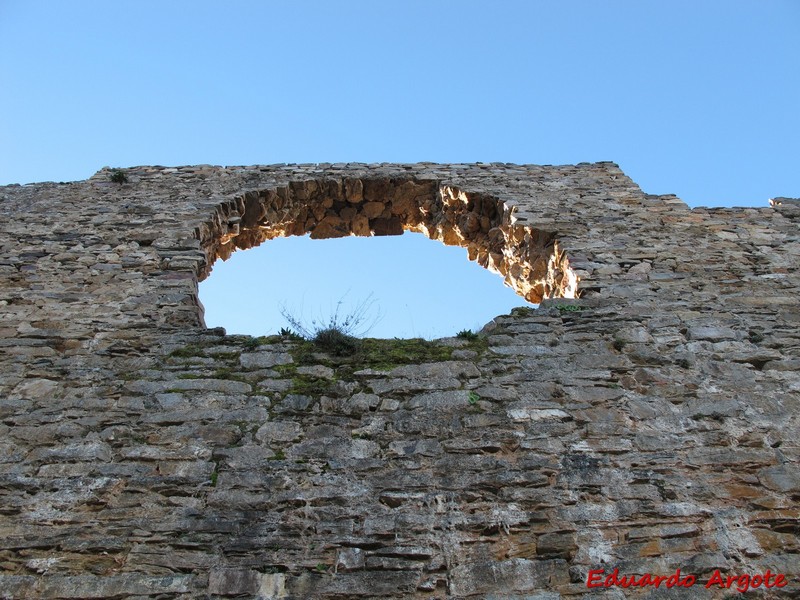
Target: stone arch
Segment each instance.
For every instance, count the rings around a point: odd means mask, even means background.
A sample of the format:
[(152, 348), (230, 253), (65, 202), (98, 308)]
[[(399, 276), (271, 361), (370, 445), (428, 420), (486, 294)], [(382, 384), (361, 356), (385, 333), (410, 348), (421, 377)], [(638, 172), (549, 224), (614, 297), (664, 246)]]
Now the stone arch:
[(568, 256), (560, 249), (554, 233), (516, 223), (515, 207), (490, 194), (468, 191), (439, 181), (410, 178), (357, 178), (345, 177), (308, 179), (270, 188), (246, 191), (219, 205), (210, 219), (195, 231), (206, 259), (198, 274), (200, 282), (208, 276), (216, 258), (227, 260), (235, 250), (251, 248), (276, 237), (310, 234), (311, 239), (363, 236), (399, 235), (407, 231), (424, 233), (429, 239), (466, 248), (469, 259), (502, 276), (506, 284), (532, 304), (548, 298), (577, 296), (578, 277), (570, 266)]

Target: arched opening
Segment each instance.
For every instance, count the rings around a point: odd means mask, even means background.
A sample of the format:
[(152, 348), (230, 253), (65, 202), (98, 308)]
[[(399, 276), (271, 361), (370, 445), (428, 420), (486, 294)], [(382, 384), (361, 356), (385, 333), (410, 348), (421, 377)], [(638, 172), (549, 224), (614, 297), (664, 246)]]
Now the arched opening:
[(234, 253), (228, 261), (215, 263), (212, 275), (200, 284), (200, 295), (205, 311), (205, 322), (208, 327), (224, 327), (227, 333), (260, 336), (277, 334), (281, 328), (292, 328), (286, 313), (305, 324), (322, 322), (339, 310), (341, 316), (352, 315), (362, 303), (365, 309), (355, 333), (378, 338), (422, 338), (431, 340), (455, 335), (466, 330), (477, 332), (498, 315), (507, 314), (517, 307), (535, 307), (519, 296), (495, 274), (466, 259), (466, 250), (432, 241), (420, 233), (407, 232), (402, 235), (366, 238), (353, 236), (312, 241), (309, 235), (275, 238), (247, 251)]
[(273, 238), (310, 235), (310, 239), (325, 239), (352, 236), (393, 236), (408, 232), (417, 232), (448, 245), (466, 248), (469, 258), (490, 271), (500, 274), (507, 285), (528, 302), (535, 303), (550, 297), (576, 297), (578, 281), (553, 233), (539, 230), (515, 222), (514, 209), (496, 197), (480, 192), (467, 192), (454, 186), (430, 180), (380, 178), (370, 179), (336, 178), (306, 180), (275, 188), (248, 191), (218, 206), (213, 218), (197, 231), (206, 260), (199, 275), (201, 281), (208, 276), (216, 258), (228, 259), (235, 250), (251, 248)]

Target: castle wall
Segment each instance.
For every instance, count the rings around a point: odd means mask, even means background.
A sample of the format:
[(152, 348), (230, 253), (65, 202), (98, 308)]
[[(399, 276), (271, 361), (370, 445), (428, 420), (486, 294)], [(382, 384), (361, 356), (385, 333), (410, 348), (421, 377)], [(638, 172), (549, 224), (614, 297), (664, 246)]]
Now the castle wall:
[[(790, 200), (762, 209), (689, 209), (679, 198), (645, 194), (612, 163), (548, 166), (495, 164), (419, 165), (336, 164), (124, 169), (127, 183), (113, 183), (108, 169), (81, 183), (0, 186), (0, 598), (589, 598), (589, 572), (696, 576), (692, 589), (612, 588), (607, 597), (722, 598), (729, 591), (704, 585), (714, 575), (783, 573), (789, 584), (764, 591), (764, 599), (800, 595), (798, 432), (800, 428), (800, 247), (797, 203)], [(280, 235), (312, 233), (312, 237), (397, 234), (420, 230), (436, 241), (467, 247), (469, 255), (542, 307), (496, 317), (477, 340), (369, 341), (356, 355), (337, 355), (288, 337), (251, 338), (204, 327), (196, 286), (217, 259)]]

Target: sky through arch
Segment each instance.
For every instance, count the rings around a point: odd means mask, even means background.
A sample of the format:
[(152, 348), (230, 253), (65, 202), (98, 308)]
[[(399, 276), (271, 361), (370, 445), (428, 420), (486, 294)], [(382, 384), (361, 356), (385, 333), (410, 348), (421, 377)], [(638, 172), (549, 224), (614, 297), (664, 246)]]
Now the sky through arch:
[(225, 326), (228, 332), (261, 335), (275, 333), (288, 324), (281, 314), (282, 307), (309, 323), (313, 318), (327, 318), (336, 308), (336, 304), (341, 298), (345, 312), (372, 295), (374, 304), (364, 323), (371, 323), (382, 314), (368, 334), (373, 337), (422, 337), (428, 339), (451, 336), (464, 329), (478, 330), (493, 318), (519, 306), (532, 306), (503, 283), (503, 279), (467, 259), (465, 248), (445, 245), (417, 233), (405, 232), (402, 236), (358, 237), (312, 240), (307, 236), (294, 236), (266, 241), (256, 248), (235, 252), (227, 262), (216, 261), (211, 274), (200, 286), (200, 297), (205, 305), (207, 326)]

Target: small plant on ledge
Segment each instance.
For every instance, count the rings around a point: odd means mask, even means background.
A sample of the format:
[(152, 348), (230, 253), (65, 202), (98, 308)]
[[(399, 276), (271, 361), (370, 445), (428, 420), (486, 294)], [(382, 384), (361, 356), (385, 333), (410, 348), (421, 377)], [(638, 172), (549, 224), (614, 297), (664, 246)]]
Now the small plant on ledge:
[(297, 336), (293, 339), (304, 338), (310, 340), (321, 349), (337, 356), (350, 356), (358, 352), (361, 346), (361, 341), (357, 336), (366, 334), (381, 318), (380, 312), (369, 326), (364, 326), (367, 314), (374, 303), (371, 295), (360, 303), (348, 314), (343, 317), (340, 313), (344, 299), (339, 300), (333, 313), (328, 319), (312, 320), (310, 326), (305, 325), (299, 317), (289, 313), (285, 307), (281, 309), (281, 313), (292, 329), (283, 328), (280, 335)]
[(457, 338), (465, 339), (470, 341), (475, 340), (480, 336), (476, 333), (468, 329), (463, 330), (459, 331), (456, 335)]
[(283, 328), (279, 329), (279, 335), (282, 337), (287, 338), (291, 340), (299, 341), (304, 339), (303, 336), (296, 333), (289, 328)]
[(110, 179), (111, 181), (120, 185), (128, 182), (128, 179), (126, 175), (121, 169), (116, 169), (111, 172)]

